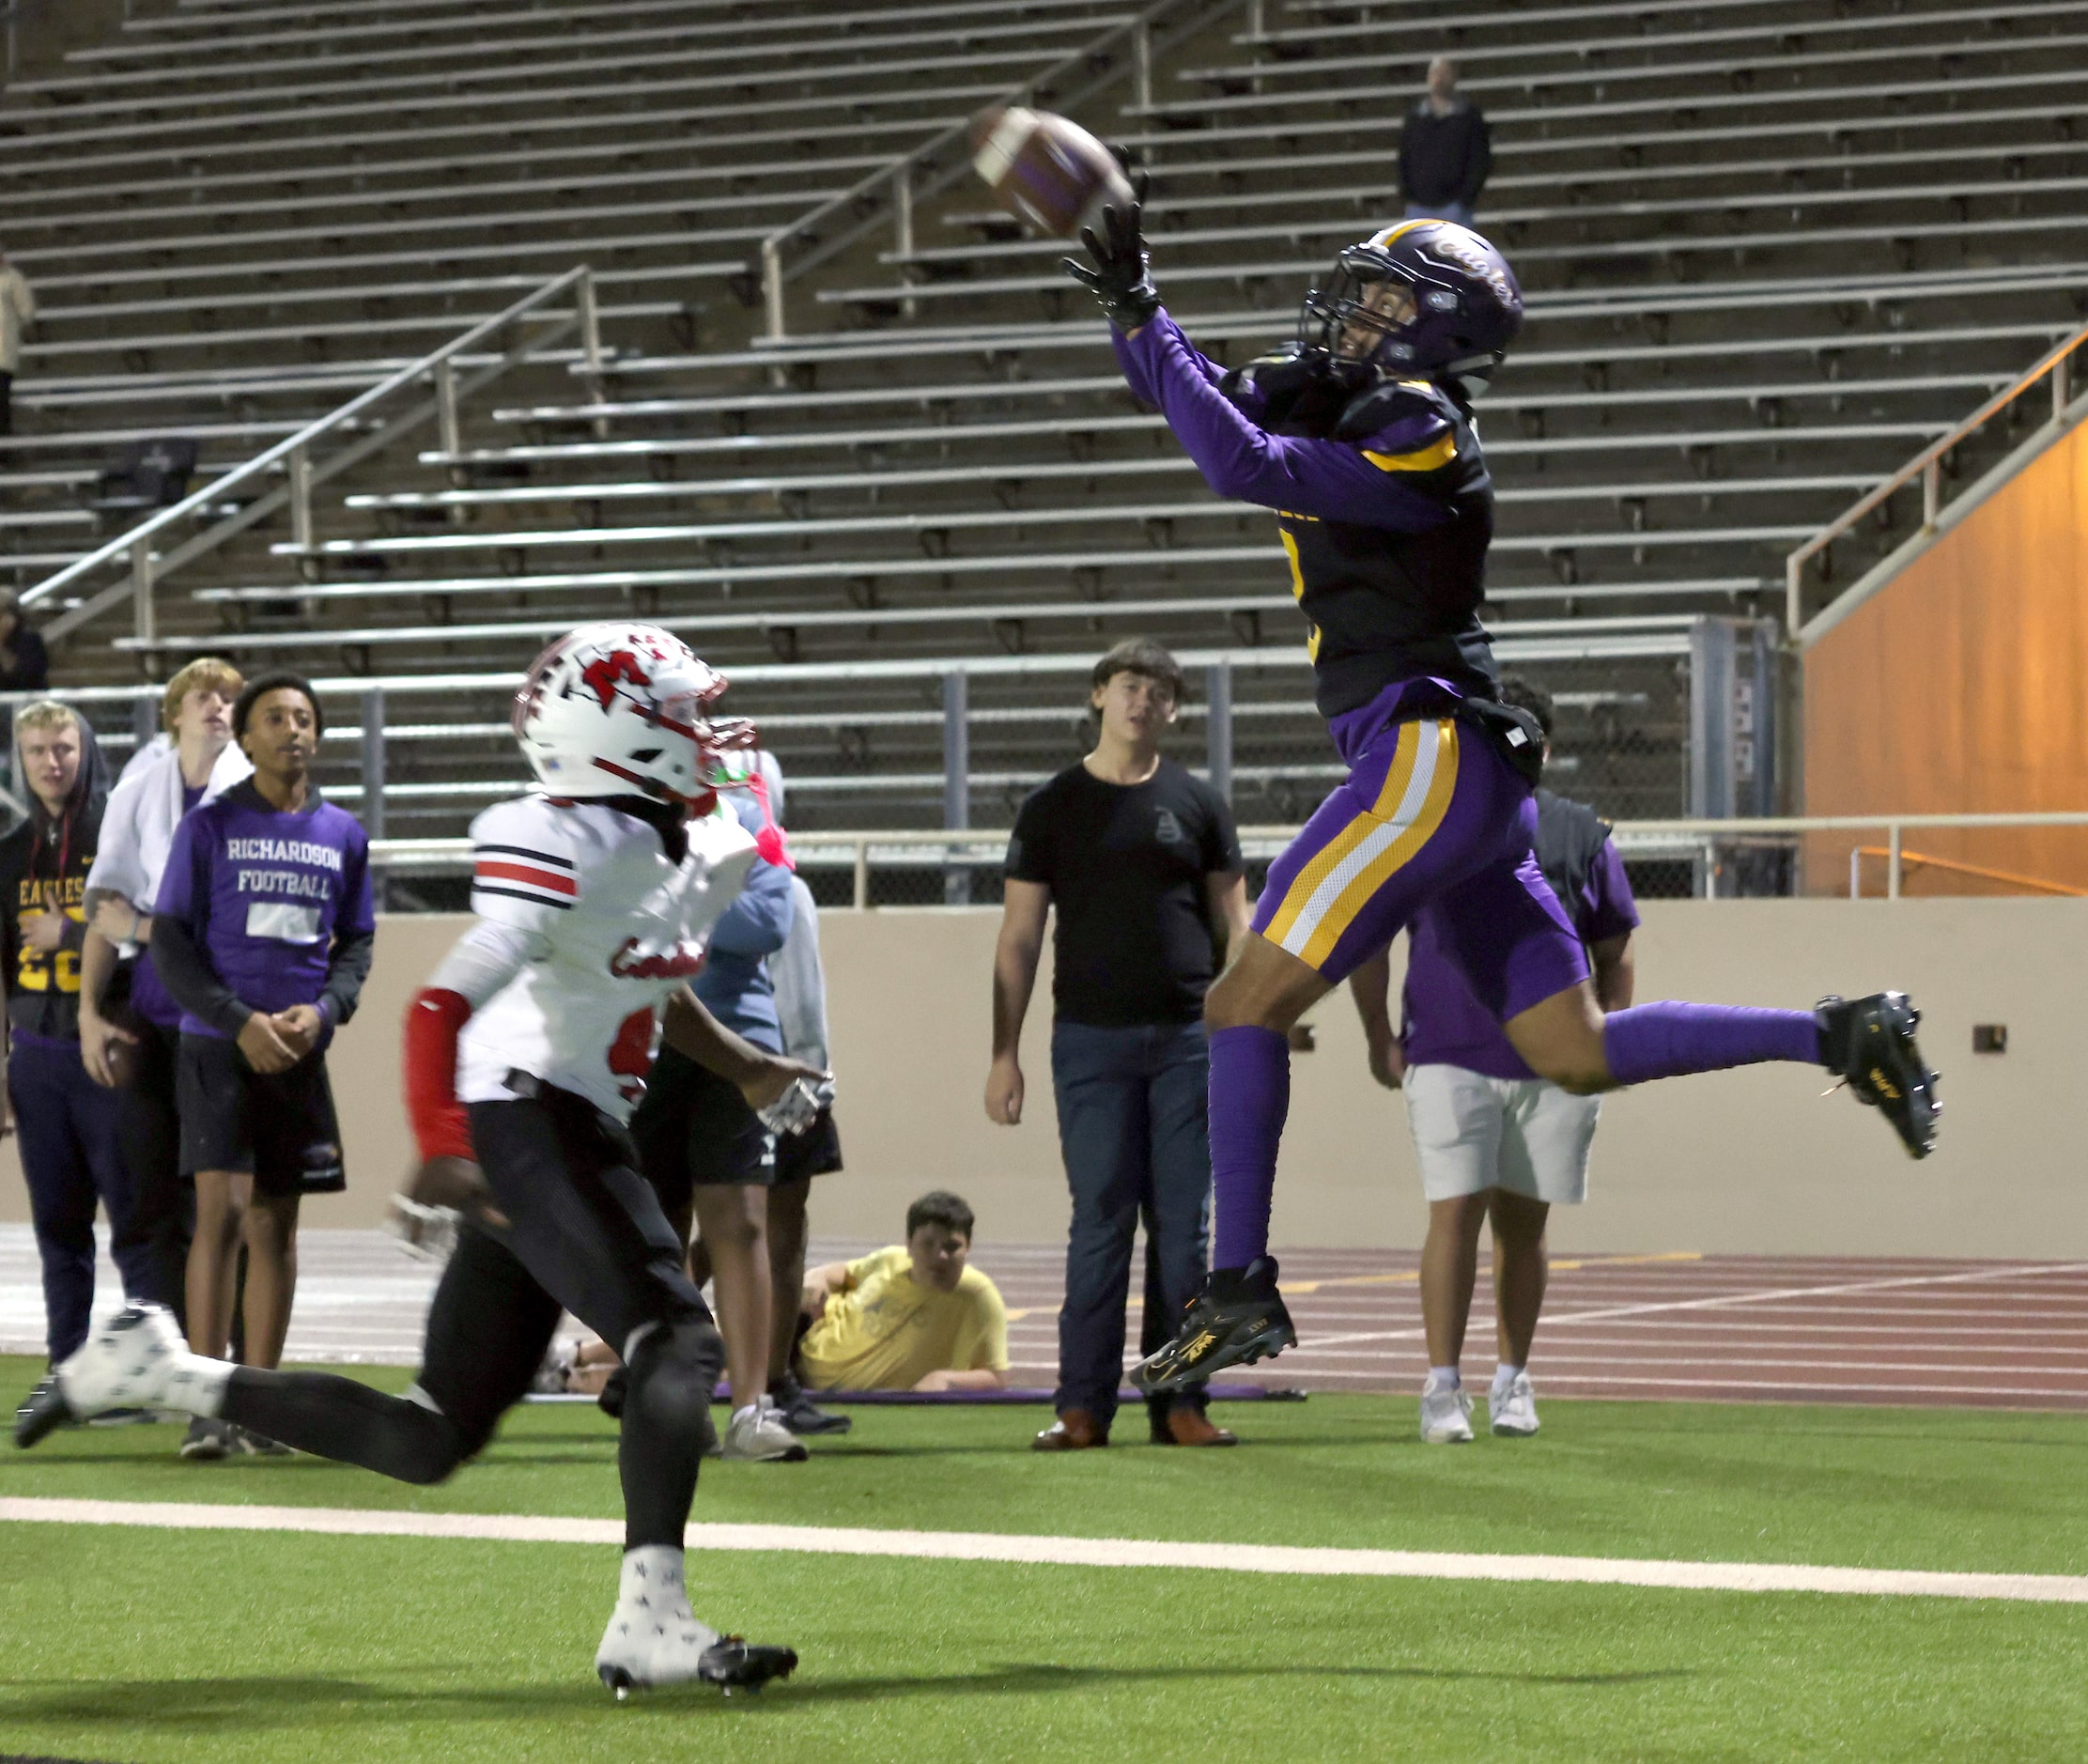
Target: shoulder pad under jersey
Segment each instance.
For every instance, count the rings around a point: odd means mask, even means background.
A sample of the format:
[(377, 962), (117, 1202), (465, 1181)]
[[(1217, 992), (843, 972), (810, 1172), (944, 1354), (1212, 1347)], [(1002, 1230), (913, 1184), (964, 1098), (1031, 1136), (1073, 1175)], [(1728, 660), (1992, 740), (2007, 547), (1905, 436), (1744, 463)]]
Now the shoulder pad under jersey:
[(471, 826), (473, 869), (471, 908), (477, 916), (526, 929), (549, 932), (580, 897), (584, 838), (576, 809), (559, 807), (539, 795), (500, 802), (478, 815)]
[(1396, 426), (1422, 432), (1430, 428), (1439, 431), (1456, 426), (1463, 414), (1446, 393), (1433, 382), (1420, 379), (1388, 380), (1357, 395), (1344, 409), (1335, 430), (1335, 439), (1354, 442), (1366, 441)]

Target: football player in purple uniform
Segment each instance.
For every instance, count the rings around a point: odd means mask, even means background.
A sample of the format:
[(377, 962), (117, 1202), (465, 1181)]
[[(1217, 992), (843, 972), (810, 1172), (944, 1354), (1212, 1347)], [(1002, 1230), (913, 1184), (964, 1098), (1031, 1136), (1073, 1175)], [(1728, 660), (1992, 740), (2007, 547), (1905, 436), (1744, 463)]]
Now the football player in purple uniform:
[(1936, 1084), (1913, 1040), (1918, 1016), (1903, 994), (1825, 999), (1812, 1012), (1662, 1002), (1604, 1014), (1590, 986), (1585, 953), (1531, 854), (1540, 735), (1528, 714), (1500, 704), (1491, 642), (1478, 617), (1494, 500), (1471, 407), (1520, 327), (1523, 295), (1507, 262), (1483, 237), (1452, 222), (1409, 220), (1346, 249), (1304, 302), (1296, 342), (1229, 374), (1199, 353), (1160, 303), (1136, 203), (1110, 207), (1082, 239), (1091, 262), (1066, 266), (1099, 299), (1131, 391), (1161, 412), (1215, 492), (1274, 509), (1316, 672), (1316, 702), (1351, 772), (1272, 867), (1248, 936), (1206, 1000), (1214, 1201), (1214, 1269), (1177, 1336), (1134, 1372), (1141, 1389), (1169, 1389), (1295, 1342), (1266, 1246), (1276, 1153), (1290, 1098), (1288, 1029), (1429, 905), (1447, 952), (1531, 1070), (1573, 1093), (1771, 1060), (1824, 1067), (1885, 1113), (1913, 1156), (1933, 1149)]

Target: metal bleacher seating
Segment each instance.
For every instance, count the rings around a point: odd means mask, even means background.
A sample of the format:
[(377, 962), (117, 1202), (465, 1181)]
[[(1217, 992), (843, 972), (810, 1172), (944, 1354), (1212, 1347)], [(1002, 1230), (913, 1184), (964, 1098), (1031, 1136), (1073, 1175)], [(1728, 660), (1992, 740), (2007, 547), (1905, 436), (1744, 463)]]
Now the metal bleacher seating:
[[(0, 452), (9, 516), (77, 511), (105, 454), (144, 435), (194, 435), (209, 467), (240, 459), (580, 260), (597, 274), (607, 366), (553, 348), (466, 416), (453, 441), (404, 437), (330, 487), (309, 543), (274, 522), (166, 584), (150, 639), (92, 626), (64, 654), (73, 673), (123, 680), (207, 649), (429, 685), (394, 699), (392, 832), (447, 833), (515, 774), (495, 697), (435, 682), (517, 666), (565, 623), (623, 609), (677, 623), (716, 661), (749, 672), (743, 707), (773, 729), (801, 824), (917, 825), (940, 818), (944, 703), (932, 670), (983, 656), (969, 696), (975, 812), (987, 823), (1072, 747), (1078, 675), (1026, 670), (1144, 631), (1187, 649), (1268, 656), (1233, 686), (1242, 818), (1283, 821), (1307, 807), (1328, 756), (1309, 710), (1286, 571), (1267, 517), (1212, 498), (1154, 416), (1129, 400), (1086, 300), (969, 178), (922, 194), (907, 227), (879, 226), (788, 290), (789, 337), (763, 336), (761, 241), (1139, 10), (1137, 0), (907, 0), (889, 6), (739, 0), (183, 0), (156, 6), (0, 102), (0, 184), (8, 248), (45, 304)], [(1573, 786), (1617, 814), (1678, 810), (1690, 618), (1779, 611), (1783, 554), (2078, 325), (2088, 307), (2088, 1), (1969, 8), (1908, 0), (1621, 0), (1442, 8), (1415, 0), (1174, 8), (1142, 90), (1133, 70), (1075, 108), (1152, 171), (1149, 228), (1161, 291), (1207, 352), (1233, 364), (1290, 333), (1302, 290), (1337, 248), (1397, 216), (1396, 134), (1430, 54), (1454, 53), (1493, 127), (1495, 170), (1478, 221), (1518, 265), (1531, 317), (1480, 415), (1502, 499), (1492, 578), (1503, 645), (1562, 692)], [(0, 560), (31, 584), (70, 525), (0, 518)]]

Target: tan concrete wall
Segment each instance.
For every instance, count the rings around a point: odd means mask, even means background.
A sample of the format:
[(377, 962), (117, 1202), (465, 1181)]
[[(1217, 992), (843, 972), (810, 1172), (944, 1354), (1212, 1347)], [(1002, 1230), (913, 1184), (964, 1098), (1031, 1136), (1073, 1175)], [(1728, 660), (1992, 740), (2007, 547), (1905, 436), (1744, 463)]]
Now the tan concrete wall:
[[(2088, 1196), (2071, 1097), (2088, 1063), (2088, 1024), (2076, 1003), (2088, 932), (2088, 902), (2021, 900), (1648, 902), (1640, 956), (1641, 996), (1806, 1006), (1819, 994), (1906, 986), (1926, 1011), (1925, 1044), (1944, 1075), (1943, 1150), (1920, 1166), (1907, 1161), (1882, 1122), (1844, 1097), (1823, 1097), (1820, 1074), (1784, 1066), (1671, 1081), (1610, 1098), (1597, 1145), (1590, 1204), (1559, 1216), (1557, 1244), (1620, 1250), (2065, 1256), (2088, 1253)], [(982, 1112), (989, 961), (998, 918), (992, 912), (887, 911), (823, 916), (848, 1171), (815, 1185), (814, 1230), (868, 1238), (895, 1233), (906, 1201), (930, 1185), (956, 1188), (978, 1209), (982, 1238), (1048, 1243), (1061, 1236), (1066, 1206), (1049, 1096), (1047, 994), (1042, 987), (1025, 1044), (1030, 1118), (1018, 1129), (995, 1128)], [(1345, 996), (1311, 1013), (1319, 1050), (1298, 1058), (1275, 1221), (1277, 1244), (1413, 1246), (1424, 1214), (1399, 1100), (1370, 1085)], [(410, 1152), (398, 1096), (396, 1031), (406, 999), (464, 921), (453, 919), (387, 919), (363, 1011), (338, 1041), (333, 1061), (351, 1173), (349, 1193), (309, 1206), (312, 1227), (372, 1224)], [(26, 1216), (10, 1143), (0, 1154), (0, 1218)], [(1970, 1055), (1974, 1022), (2006, 1023), (2011, 1051), (2000, 1058)]]

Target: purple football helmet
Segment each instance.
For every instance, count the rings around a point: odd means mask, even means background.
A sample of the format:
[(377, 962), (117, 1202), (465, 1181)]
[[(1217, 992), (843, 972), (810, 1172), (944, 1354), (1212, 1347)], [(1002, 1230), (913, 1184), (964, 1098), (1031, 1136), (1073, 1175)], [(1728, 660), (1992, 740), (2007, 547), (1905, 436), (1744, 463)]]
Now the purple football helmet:
[(1517, 333), (1524, 308), (1520, 287), (1505, 258), (1488, 240), (1466, 227), (1442, 220), (1417, 220), (1399, 223), (1339, 253), (1333, 268), (1307, 295), (1300, 316), (1299, 342), (1306, 348), (1322, 350), (1339, 375), (1362, 387), (1385, 379), (1405, 378), (1461, 380), (1473, 393), (1483, 387)]

